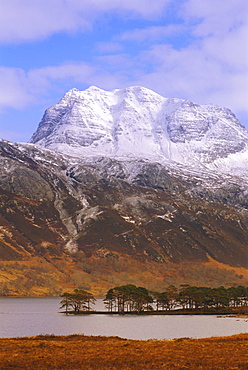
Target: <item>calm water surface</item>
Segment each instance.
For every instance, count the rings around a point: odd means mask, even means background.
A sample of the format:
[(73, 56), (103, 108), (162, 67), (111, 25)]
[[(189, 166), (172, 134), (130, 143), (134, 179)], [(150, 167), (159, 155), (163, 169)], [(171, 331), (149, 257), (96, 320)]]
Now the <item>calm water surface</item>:
[[(248, 332), (248, 319), (224, 318), (219, 318), (215, 315), (207, 316), (202, 315), (192, 316), (181, 315), (175, 316), (156, 315), (152, 316), (128, 316), (104, 315), (67, 316), (59, 312), (60, 302), (60, 298), (4, 298), (0, 300), (0, 337), (12, 337), (33, 336), (41, 334), (52, 334), (59, 335), (78, 334), (93, 335), (116, 336), (133, 339), (169, 339), (185, 337), (199, 338), (203, 337), (231, 335), (244, 332)], [(98, 311), (104, 308), (102, 300), (98, 300), (94, 308)]]

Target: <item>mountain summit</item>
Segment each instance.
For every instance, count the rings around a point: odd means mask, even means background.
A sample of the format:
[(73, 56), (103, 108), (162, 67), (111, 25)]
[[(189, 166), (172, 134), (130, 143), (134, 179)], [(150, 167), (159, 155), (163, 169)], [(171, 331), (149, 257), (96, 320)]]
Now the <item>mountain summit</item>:
[(213, 169), (217, 167), (223, 172), (238, 171), (245, 173), (247, 169), (248, 149), (248, 133), (244, 127), (230, 110), (213, 105), (199, 105), (187, 100), (172, 98), (165, 98), (154, 92), (143, 87), (132, 87), (110, 91), (105, 91), (93, 86), (84, 91), (73, 89), (66, 93), (59, 103), (47, 109), (36, 131), (29, 142), (38, 144), (46, 148), (72, 155), (81, 156), (105, 156), (119, 158), (140, 158), (158, 161), (173, 162), (197, 166), (202, 165)]

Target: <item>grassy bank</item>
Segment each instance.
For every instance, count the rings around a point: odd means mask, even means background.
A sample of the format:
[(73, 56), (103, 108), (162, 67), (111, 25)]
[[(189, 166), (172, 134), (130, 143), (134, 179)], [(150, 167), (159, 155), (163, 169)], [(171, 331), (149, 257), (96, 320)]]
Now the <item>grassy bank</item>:
[(116, 337), (99, 337), (77, 335), (65, 336), (42, 336), (23, 338), (0, 339), (0, 369), (34, 369), (38, 370), (45, 369), (73, 370), (78, 369), (88, 370), (133, 369), (147, 370), (168, 369), (215, 370), (248, 369), (248, 333), (226, 337), (195, 339), (183, 338), (170, 341), (149, 340), (145, 341), (123, 339)]

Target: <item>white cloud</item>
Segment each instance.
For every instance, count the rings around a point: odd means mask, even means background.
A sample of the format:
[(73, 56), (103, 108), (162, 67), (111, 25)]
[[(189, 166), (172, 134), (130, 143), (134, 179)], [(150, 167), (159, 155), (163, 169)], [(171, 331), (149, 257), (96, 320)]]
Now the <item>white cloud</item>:
[(28, 73), (28, 78), (32, 81), (34, 85), (47, 87), (47, 85), (58, 80), (70, 79), (73, 82), (77, 81), (78, 82), (84, 82), (93, 74), (95, 69), (86, 63), (82, 62), (77, 63), (69, 62), (58, 66), (49, 66), (37, 69), (31, 70)]
[(178, 25), (170, 24), (172, 25), (162, 26), (155, 26), (142, 29), (135, 29), (131, 31), (125, 32), (121, 37), (122, 40), (127, 40), (144, 41), (142, 40), (156, 41), (168, 36), (179, 34), (185, 31), (186, 27), (183, 25)]
[(100, 14), (112, 12), (124, 13), (126, 17), (130, 17), (137, 16), (145, 18), (152, 18), (156, 16), (160, 16), (167, 3), (172, 0), (157, 0), (151, 3), (150, 0), (89, 0), (91, 1), (78, 0), (1, 0), (0, 5), (0, 42), (9, 43), (19, 43), (25, 41), (30, 41), (44, 38), (57, 32), (72, 32), (90, 27), (93, 20)]
[(83, 2), (80, 0), (71, 0), (75, 4), (77, 9), (87, 9), (89, 13), (96, 11), (103, 11), (105, 12), (110, 11), (123, 12), (123, 11), (135, 14), (145, 18), (151, 18), (155, 16), (160, 16), (166, 5), (173, 1), (171, 0), (157, 0), (152, 2), (149, 0), (124, 0), (126, 1), (120, 0), (92, 0), (87, 2)]
[(191, 99), (201, 104), (208, 103), (213, 103), (228, 107), (236, 111), (242, 111), (247, 109), (248, 85), (248, 76), (247, 71), (231, 71), (223, 65), (223, 63), (204, 52), (204, 49), (193, 46), (178, 51), (168, 46), (157, 45), (143, 55), (145, 65), (148, 59), (153, 66), (153, 71), (148, 74), (144, 73), (136, 83), (149, 87), (168, 97), (172, 96)]
[(182, 10), (182, 16), (189, 21), (194, 20), (198, 21), (193, 30), (194, 35), (201, 37), (206, 37), (210, 35), (218, 37), (224, 35), (229, 32), (231, 32), (245, 23), (247, 23), (248, 5), (247, 0), (230, 0), (226, 1), (220, 0), (188, 0)]
[(108, 70), (119, 72), (125, 70), (127, 74), (131, 73), (132, 74), (137, 64), (137, 60), (135, 58), (131, 58), (130, 55), (126, 54), (112, 54), (114, 55), (109, 55), (101, 56), (97, 58), (98, 64), (101, 71)]
[[(77, 62), (60, 63), (62, 65), (32, 69), (27, 72), (14, 68), (0, 68), (0, 92), (2, 99), (2, 108), (9, 107), (20, 109), (40, 99), (56, 89), (62, 91), (64, 87), (80, 84), (87, 86), (93, 84), (106, 89), (120, 88), (130, 85), (142, 85), (152, 89), (168, 97), (172, 96), (192, 99), (199, 103), (214, 103), (231, 108), (235, 113), (247, 111), (248, 101), (248, 56), (247, 37), (248, 33), (247, 14), (248, 0), (186, 0), (181, 11), (182, 23), (175, 25), (155, 26), (123, 33), (121, 42), (127, 40), (160, 42), (169, 35), (187, 31), (188, 45), (183, 48), (165, 44), (153, 44), (146, 50), (142, 50), (139, 45), (135, 51), (136, 57), (132, 57), (132, 51), (121, 50), (121, 44), (116, 41), (116, 35), (113, 35), (113, 41), (96, 44), (97, 50), (108, 55), (92, 59), (91, 63)], [(90, 22), (98, 13), (113, 11), (124, 12), (128, 16), (151, 17), (160, 17), (162, 10), (171, 0), (152, 1), (146, 0), (93, 0), (89, 1), (75, 0), (36, 0), (0, 0), (0, 12), (5, 9), (8, 22), (0, 23), (0, 39), (7, 41), (17, 40), (21, 41), (43, 37), (59, 31), (71, 31), (85, 27), (90, 27)], [(16, 12), (11, 12), (15, 6)]]
[(4, 110), (4, 109), (9, 107), (17, 109), (21, 109), (25, 107), (33, 102), (33, 97), (31, 92), (29, 88), (29, 82), (25, 72), (21, 69), (16, 68), (0, 67), (0, 94), (1, 98), (0, 103), (0, 111)]
[[(247, 43), (248, 27), (248, 2), (244, 0), (232, 0), (228, 1), (216, 0), (188, 0), (181, 14), (184, 18), (194, 37), (189, 45), (178, 50), (171, 45), (154, 45), (139, 56), (143, 59), (143, 72), (136, 81), (137, 84), (142, 84), (153, 89), (166, 96), (174, 96), (191, 99), (201, 103), (214, 103), (231, 108), (234, 112), (241, 113), (247, 111), (248, 101), (248, 47)], [(150, 73), (144, 71), (149, 65)]]
[(0, 41), (8, 43), (16, 43), (24, 41), (30, 41), (40, 39), (59, 31), (72, 31), (80, 27), (87, 27), (88, 23), (85, 19), (78, 19), (73, 9), (68, 8), (68, 2), (64, 2), (59, 0), (45, 0), (41, 1), (27, 0), (2, 0), (0, 3)]
[(70, 79), (70, 83), (87, 83), (95, 69), (85, 63), (67, 63), (59, 66), (50, 66), (38, 69), (34, 69), (27, 72), (21, 69), (17, 68), (0, 67), (0, 94), (1, 98), (0, 105), (0, 111), (3, 111), (7, 108), (21, 109), (25, 108), (31, 104), (35, 104), (50, 91), (57, 88), (56, 83)]
[[(57, 66), (48, 66), (43, 68), (33, 69), (27, 72), (21, 69), (4, 67), (0, 67), (0, 111), (4, 112), (8, 108), (12, 108), (21, 110), (33, 104), (38, 104), (55, 91), (64, 91), (78, 84), (87, 86), (94, 85), (108, 89), (112, 89), (121, 86), (125, 81), (125, 72), (121, 73), (118, 70), (116, 73), (95, 65), (94, 67), (86, 63), (81, 62), (77, 63), (70, 62)], [(121, 57), (117, 57), (119, 62), (125, 60)], [(115, 63), (112, 60), (112, 65)], [(109, 64), (108, 60), (105, 61)]]

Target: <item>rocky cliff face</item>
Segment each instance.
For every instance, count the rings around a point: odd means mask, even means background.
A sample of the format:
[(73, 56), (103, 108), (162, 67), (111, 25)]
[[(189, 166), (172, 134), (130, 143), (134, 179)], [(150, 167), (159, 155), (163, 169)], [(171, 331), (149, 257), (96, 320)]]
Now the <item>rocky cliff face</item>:
[(129, 283), (144, 285), (151, 289), (163, 290), (168, 284), (217, 285), (248, 284), (248, 245), (247, 132), (230, 111), (213, 106), (201, 106), (177, 99), (166, 99), (146, 89), (136, 88), (106, 92), (93, 87), (83, 92), (74, 89), (68, 92), (58, 105), (48, 109), (31, 141), (36, 144), (16, 144), (0, 140), (0, 213), (0, 294), (58, 294), (62, 290), (80, 287), (101, 295), (114, 285)]
[[(170, 167), (144, 160), (122, 162), (111, 158), (101, 157), (82, 160), (65, 156), (27, 144), (14, 144), (2, 141), (0, 147), (1, 156), (0, 199), (1, 214), (0, 255), (3, 267), (12, 272), (12, 276), (4, 275), (7, 279), (2, 279), (2, 291), (9, 295), (19, 291), (23, 294), (57, 294), (63, 287), (76, 285), (99, 292), (106, 287), (128, 281), (142, 284), (141, 277), (152, 288), (161, 288), (168, 283), (180, 284), (186, 281), (197, 284), (198, 279), (204, 284), (245, 283), (248, 264), (247, 251), (248, 229), (248, 205), (247, 188), (237, 182), (228, 183), (225, 177), (208, 176), (207, 181), (194, 174), (181, 171), (175, 172)], [(26, 291), (26, 286), (31, 280), (24, 277), (29, 276), (31, 267), (33, 285)], [(200, 265), (205, 275), (202, 282), (200, 276)], [(218, 268), (213, 266), (212, 262), (221, 264)], [(23, 280), (25, 287), (19, 284)]]

